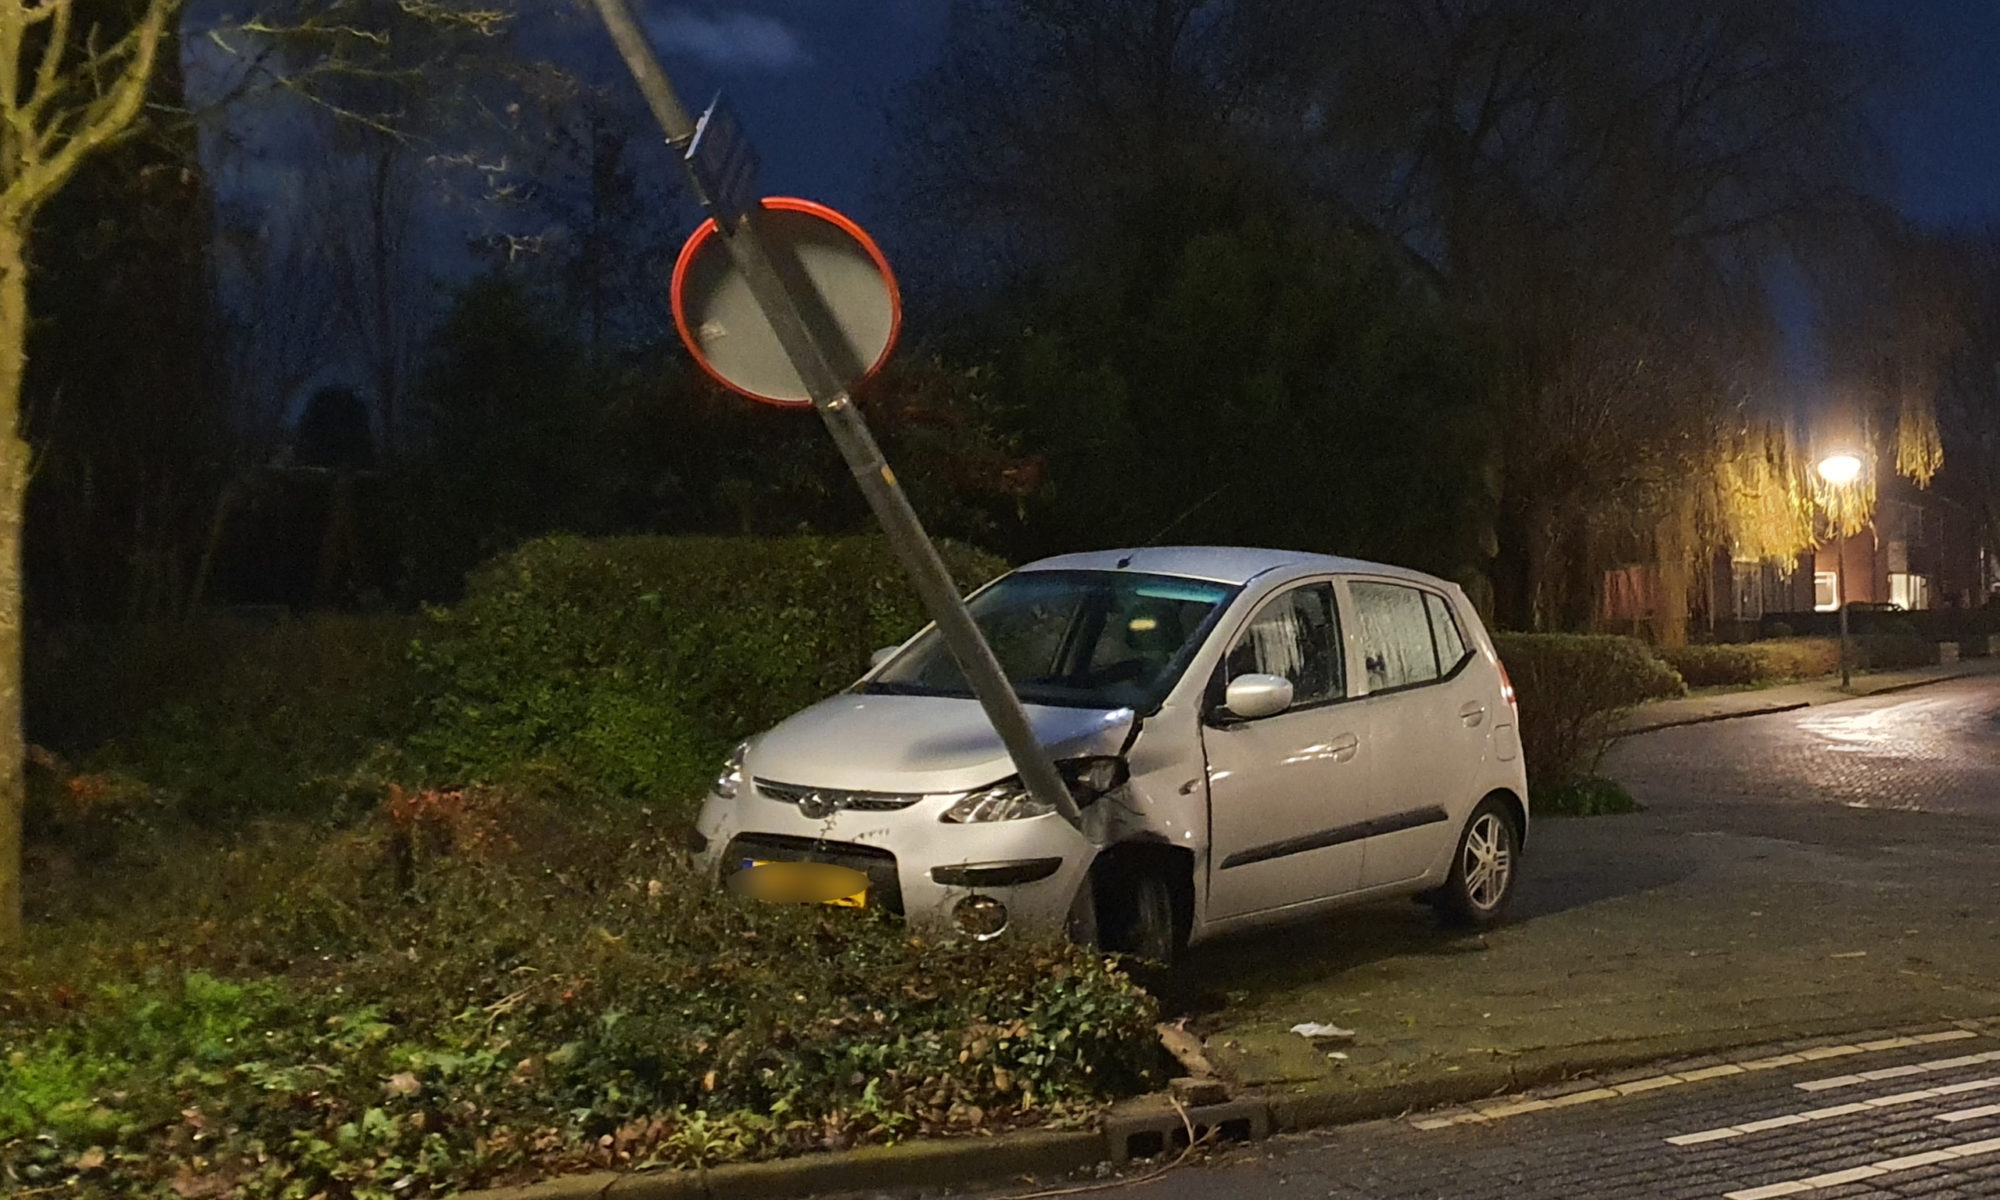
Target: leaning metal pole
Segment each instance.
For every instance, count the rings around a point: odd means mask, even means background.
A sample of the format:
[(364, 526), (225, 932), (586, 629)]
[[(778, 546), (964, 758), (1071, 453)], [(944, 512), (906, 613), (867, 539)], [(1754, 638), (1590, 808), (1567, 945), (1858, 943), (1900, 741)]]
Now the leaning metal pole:
[[(1012, 759), (1027, 790), (1081, 829), (1081, 812), (1046, 751), (1036, 739), (1021, 704), (854, 403), (778, 269), (759, 231), (759, 212), (754, 208), (733, 222), (718, 215), (717, 224), (735, 264), (806, 387), (814, 405), (858, 483), (889, 542)], [(684, 155), (696, 127), (623, 0), (594, 0), (600, 16), (671, 146)], [(703, 185), (689, 172), (697, 192)]]

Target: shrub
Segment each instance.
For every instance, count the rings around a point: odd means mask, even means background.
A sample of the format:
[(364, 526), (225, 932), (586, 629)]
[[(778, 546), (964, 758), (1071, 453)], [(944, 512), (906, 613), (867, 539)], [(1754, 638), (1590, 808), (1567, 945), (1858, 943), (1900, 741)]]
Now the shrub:
[(174, 809), (200, 822), (223, 821), (251, 811), (321, 811), (333, 797), (338, 781), (381, 746), (406, 738), (420, 715), (418, 681), (407, 662), (408, 641), (421, 624), (414, 616), (322, 616), (264, 624), (218, 619), (177, 626), (97, 627), (53, 632), (29, 655), (29, 729), (34, 740), (77, 761), (79, 770), (121, 772), (145, 780)]
[[(179, 626), (79, 629), (33, 639), (30, 736), (75, 762), (80, 774), (125, 774), (146, 782), (179, 813), (214, 826), (252, 813), (366, 811), (381, 801), (390, 782), (449, 784), (552, 773), (607, 794), (673, 800), (692, 799), (732, 742), (853, 681), (874, 649), (907, 638), (925, 618), (898, 565), (879, 539), (754, 539), (637, 537), (596, 541), (558, 537), (528, 544), (476, 572), (462, 605), (423, 616), (318, 617), (265, 624), (218, 620)], [(976, 585), (1006, 570), (999, 559), (947, 543), (943, 554), (962, 586)]]
[(1937, 644), (1912, 632), (1861, 635), (1854, 638), (1856, 666), (1876, 670), (1909, 668), (1936, 665), (1939, 659)]
[(1792, 626), (1782, 621), (1777, 621), (1770, 624), (1767, 631), (1767, 636), (1771, 639), (1788, 639), (1796, 636)]
[(1155, 1004), (1100, 957), (1061, 942), (1009, 939), (987, 944), (915, 936), (897, 920), (865, 911), (771, 905), (738, 898), (694, 875), (657, 825), (586, 803), (543, 803), (515, 793), (471, 791), (424, 800), (441, 822), (505, 832), (491, 839), (445, 838), (418, 854), (410, 901), (397, 888), (397, 820), (386, 810), (342, 831), (296, 821), (263, 829), (249, 843), (164, 843), (155, 875), (131, 883), (155, 905), (37, 929), (28, 956), (0, 963), (0, 1177), (33, 1188), (85, 1185), (107, 1194), (424, 1196), (568, 1169), (710, 1164), (938, 1134), (1086, 1120), (1106, 1102), (1156, 1084)]
[(1599, 776), (1585, 776), (1554, 789), (1546, 789), (1533, 796), (1533, 809), (1539, 815), (1580, 816), (1619, 815), (1642, 811), (1642, 807), (1622, 785), (1611, 779)]
[(1517, 692), (1523, 748), (1532, 792), (1558, 789), (1594, 772), (1614, 732), (1619, 718), (1628, 709), (1647, 700), (1682, 694), (1685, 688), (1676, 672), (1636, 639), (1604, 635), (1497, 634), (1496, 647)]
[(1677, 671), (1689, 687), (1746, 686), (1780, 680), (1815, 678), (1839, 671), (1839, 639), (1810, 638), (1725, 645), (1705, 645), (1658, 649), (1655, 653)]
[[(675, 802), (694, 798), (730, 743), (846, 686), (864, 670), (872, 650), (904, 640), (924, 622), (921, 607), (881, 539), (773, 539), (640, 537), (592, 540), (564, 537), (532, 542), (475, 573), (463, 604), (434, 614), (434, 626), (416, 647), (415, 659), (434, 690), (427, 722), (409, 744), (422, 762), (452, 782), (500, 778), (538, 761), (581, 776), (610, 794)], [(976, 551), (947, 544), (943, 552), (961, 586), (973, 586), (1005, 571), (1005, 563)]]

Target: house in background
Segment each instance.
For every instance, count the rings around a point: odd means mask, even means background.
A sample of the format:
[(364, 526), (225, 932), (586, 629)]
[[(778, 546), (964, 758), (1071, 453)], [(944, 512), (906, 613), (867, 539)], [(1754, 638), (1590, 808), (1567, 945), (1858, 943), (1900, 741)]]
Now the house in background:
[[(1697, 640), (1741, 641), (1771, 634), (1773, 626), (1784, 625), (1797, 634), (1834, 632), (1840, 603), (1912, 612), (1980, 607), (2000, 580), (2000, 564), (1989, 551), (1979, 516), (1939, 493), (1921, 490), (1900, 480), (1877, 503), (1874, 521), (1857, 533), (1804, 552), (1797, 563), (1735, 559), (1722, 552), (1709, 565), (1706, 588), (1696, 585), (1689, 634)], [(1603, 573), (1598, 624), (1607, 630), (1647, 634), (1660, 613), (1660, 583), (1657, 565), (1635, 562)]]
[(1878, 500), (1873, 521), (1853, 536), (1836, 538), (1803, 553), (1795, 567), (1774, 562), (1716, 561), (1709, 598), (1717, 637), (1749, 637), (1781, 621), (1798, 633), (1830, 631), (1841, 603), (1914, 612), (1977, 607), (1986, 602), (1996, 571), (1979, 517), (1938, 492), (1921, 490), (1901, 481)]

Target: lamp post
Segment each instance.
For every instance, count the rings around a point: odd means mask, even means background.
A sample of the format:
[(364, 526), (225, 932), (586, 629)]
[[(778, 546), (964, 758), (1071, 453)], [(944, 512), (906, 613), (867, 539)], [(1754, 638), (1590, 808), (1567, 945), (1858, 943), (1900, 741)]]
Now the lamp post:
[[(1844, 581), (1845, 534), (1842, 534), (1837, 551), (1835, 588), (1839, 622), (1841, 683), (1843, 691), (1851, 685), (1851, 666), (1848, 604)], [(1863, 465), (1859, 457), (1851, 453), (1837, 452), (1824, 457), (1818, 464), (1818, 471), (1823, 480), (1832, 487), (1843, 487), (1853, 484), (1860, 474)]]

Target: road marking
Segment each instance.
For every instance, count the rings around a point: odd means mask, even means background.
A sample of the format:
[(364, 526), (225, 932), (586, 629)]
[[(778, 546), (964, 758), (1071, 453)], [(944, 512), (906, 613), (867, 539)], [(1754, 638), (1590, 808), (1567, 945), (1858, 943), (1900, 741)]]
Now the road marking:
[(1979, 1107), (1942, 1114), (1937, 1117), (1938, 1120), (1951, 1123), (1996, 1115), (2000, 1115), (2000, 1104), (1992, 1104)]
[(1798, 1090), (1813, 1092), (1849, 1087), (1871, 1082), (1901, 1078), (1976, 1065), (2000, 1062), (2000, 1050), (1984, 1053), (1930, 1061), (1801, 1082), (1794, 1085)]
[(1991, 1138), (1942, 1148), (1921, 1154), (1883, 1160), (1835, 1172), (1724, 1193), (1724, 1200), (1770, 1200), (1916, 1169), (1928, 1166), (2000, 1153), (2000, 1138)]
[[(1597, 1102), (1674, 1086), (1806, 1063), (1981, 1037), (1977, 1030), (1953, 1029), (1919, 1035), (1893, 1037), (1852, 1044), (1821, 1046), (1754, 1060), (1741, 1059), (1718, 1065), (1662, 1074), (1616, 1084), (1605, 1084), (1563, 1095), (1536, 1097), (1519, 1094), (1410, 1120), (1411, 1127), (1425, 1132), (1466, 1124), (1482, 1123), (1526, 1113)], [(1987, 1054), (1836, 1077), (1795, 1086), (1811, 1091), (2000, 1060), (2000, 1050)], [(1723, 1134), (1707, 1131), (1714, 1135), (1700, 1140), (1720, 1140)]]
[[(2000, 1075), (1925, 1090), (1913, 1091), (1775, 1117), (1666, 1138), (1667, 1143), (1678, 1146), (1697, 1145), (1799, 1124), (1831, 1119), (1943, 1098), (1969, 1092), (2000, 1087)], [(1966, 1116), (1948, 1114), (1940, 1120), (1964, 1119), (2000, 1113), (2000, 1104), (1980, 1109), (1965, 1110)]]

